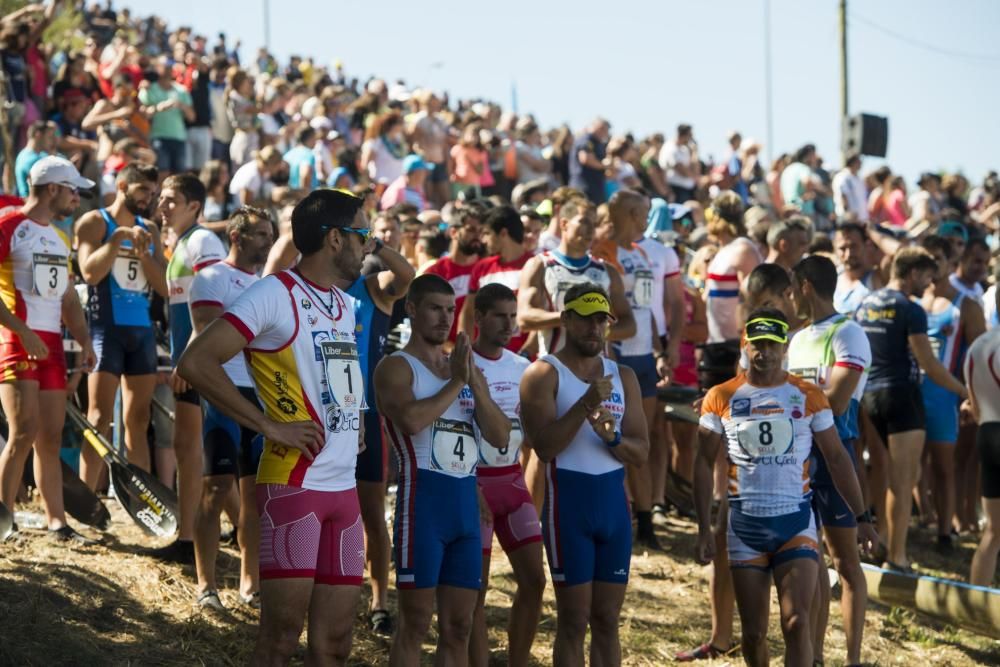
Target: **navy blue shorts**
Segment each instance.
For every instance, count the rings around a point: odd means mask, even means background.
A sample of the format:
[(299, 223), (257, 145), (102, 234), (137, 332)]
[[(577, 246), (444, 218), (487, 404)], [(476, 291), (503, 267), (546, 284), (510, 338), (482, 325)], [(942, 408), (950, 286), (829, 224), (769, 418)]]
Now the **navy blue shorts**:
[(379, 483), (385, 481), (386, 475), (386, 461), (387, 457), (386, 444), (383, 433), (381, 419), (372, 405), (364, 413), (365, 439), (365, 450), (358, 455), (356, 469), (356, 481)]
[[(258, 465), (263, 448), (263, 438), (255, 432), (242, 426), (206, 401), (203, 425), (203, 476), (233, 475), (239, 478), (256, 475)], [(253, 389), (239, 386), (239, 390), (243, 397), (260, 407)]]
[(446, 161), (443, 163), (434, 163), (429, 176), (429, 181), (432, 183), (447, 182), (449, 178)]
[(106, 327), (94, 327), (91, 332), (93, 347), (97, 356), (97, 363), (95, 371), (108, 373), (118, 376), (132, 376), (154, 374), (157, 369), (157, 357), (154, 330), (150, 327), (128, 326), (115, 325)]
[(818, 560), (818, 541), (813, 511), (809, 500), (804, 500), (795, 512), (781, 515), (762, 517), (748, 515), (742, 512), (739, 501), (730, 501), (727, 538), (728, 552), (731, 568), (749, 568), (767, 571), (795, 559), (803, 558)]
[[(850, 507), (837, 490), (830, 475), (825, 459), (819, 449), (814, 446), (811, 458), (813, 474), (811, 484), (813, 491), (812, 506), (818, 518), (818, 523), (824, 526), (840, 528), (852, 528), (857, 527), (856, 517)], [(844, 445), (852, 463), (854, 462), (853, 447), (853, 441), (845, 441)]]
[(603, 474), (597, 475), (558, 469), (550, 462), (546, 467), (546, 494), (542, 518), (542, 533), (553, 582), (557, 586), (570, 586), (598, 581), (625, 585), (628, 580), (632, 547), (631, 514), (624, 486), (624, 468)]
[(639, 383), (642, 398), (652, 397), (657, 395), (657, 391), (656, 386), (659, 381), (659, 377), (656, 369), (656, 364), (655, 357), (651, 354), (647, 355), (627, 356), (620, 356), (618, 359), (619, 363), (629, 367), (635, 372)]
[(480, 518), (476, 479), (475, 475), (458, 478), (428, 470), (419, 469), (415, 478), (401, 473), (398, 488), (394, 529), (394, 549), (397, 589), (423, 589), (444, 585), (477, 590), (481, 588), (482, 555), (481, 550)]
[(165, 138), (152, 138), (151, 145), (157, 156), (156, 161), (156, 166), (158, 170), (172, 173), (183, 172), (186, 168), (186, 142), (178, 140)]

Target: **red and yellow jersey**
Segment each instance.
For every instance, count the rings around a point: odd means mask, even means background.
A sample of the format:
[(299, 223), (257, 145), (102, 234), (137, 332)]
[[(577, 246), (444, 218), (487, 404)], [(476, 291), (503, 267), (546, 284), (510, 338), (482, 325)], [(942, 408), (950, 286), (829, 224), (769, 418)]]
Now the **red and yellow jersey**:
[(245, 354), (256, 391), (268, 418), (278, 422), (293, 422), (311, 419), (325, 429), (325, 444), (311, 462), (298, 451), (266, 440), (257, 475), (257, 484), (273, 483), (321, 491), (342, 491), (355, 487), (355, 470), (358, 451), (361, 410), (366, 409), (363, 378), (357, 351), (353, 299), (337, 288), (325, 288), (311, 283), (294, 269), (259, 280), (242, 293), (222, 317), (232, 324), (248, 341)]
[[(62, 296), (72, 285), (69, 259), (70, 255), (70, 243), (65, 234), (53, 225), (39, 223), (27, 217), (17, 210), (0, 217), (0, 297), (10, 312), (22, 320), (34, 331), (61, 333)], [(5, 342), (14, 334), (5, 329), (0, 334)]]
[(700, 426), (725, 436), (729, 463), (729, 499), (740, 502), (743, 513), (753, 516), (776, 516), (797, 511), (801, 503), (810, 494), (809, 475), (809, 458), (815, 432), (820, 432), (834, 427), (833, 415), (826, 397), (818, 387), (795, 376), (787, 375), (783, 383), (770, 387), (758, 387), (750, 384), (746, 375), (742, 374), (727, 382), (711, 388), (703, 401)]

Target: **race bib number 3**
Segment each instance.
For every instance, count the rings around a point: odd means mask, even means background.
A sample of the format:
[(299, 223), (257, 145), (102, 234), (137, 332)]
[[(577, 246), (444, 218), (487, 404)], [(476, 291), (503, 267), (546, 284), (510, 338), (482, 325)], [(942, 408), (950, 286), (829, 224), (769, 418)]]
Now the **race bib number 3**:
[(520, 447), (524, 437), (519, 419), (513, 418), (507, 447), (497, 448), (484, 441), (480, 445), (481, 463), (488, 467), (506, 467), (518, 463)]
[(45, 299), (61, 299), (69, 285), (68, 268), (66, 257), (54, 255), (34, 254), (33, 259), (34, 292)]
[(634, 273), (635, 279), (633, 289), (633, 298), (634, 306), (640, 308), (650, 308), (653, 298), (653, 274), (649, 271), (643, 270), (639, 270)]
[(437, 470), (455, 475), (469, 475), (474, 471), (477, 460), (477, 451), (478, 447), (472, 425), (468, 422), (446, 419), (439, 419), (434, 422), (432, 429), (431, 468)]
[(113, 276), (117, 284), (123, 289), (131, 291), (141, 292), (146, 290), (148, 285), (140, 260), (137, 258), (124, 255), (118, 255), (115, 260), (112, 269)]
[(738, 440), (741, 447), (748, 455), (755, 458), (785, 454), (793, 447), (794, 435), (792, 419), (782, 418), (747, 421), (739, 423), (737, 430)]
[(359, 361), (356, 344), (349, 342), (326, 341), (321, 343), (321, 349), (324, 362), (329, 390), (335, 403), (343, 410), (360, 410), (367, 409), (364, 392), (364, 384)]

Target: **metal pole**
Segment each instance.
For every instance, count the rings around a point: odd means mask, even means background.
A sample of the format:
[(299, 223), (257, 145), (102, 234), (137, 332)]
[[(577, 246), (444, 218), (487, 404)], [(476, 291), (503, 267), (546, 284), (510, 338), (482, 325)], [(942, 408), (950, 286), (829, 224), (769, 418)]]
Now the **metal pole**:
[(265, 47), (269, 52), (271, 43), (270, 36), (270, 21), (269, 0), (263, 0), (263, 13), (264, 41)]
[(771, 33), (770, 0), (764, 0), (764, 46), (765, 68), (765, 104), (766, 126), (766, 138), (765, 147), (768, 164), (772, 161), (774, 153), (773, 115), (771, 61)]
[(839, 0), (839, 25), (840, 47), (840, 62), (841, 76), (840, 80), (841, 96), (841, 112), (842, 118), (846, 118), (849, 114), (848, 81), (847, 12), (847, 0)]

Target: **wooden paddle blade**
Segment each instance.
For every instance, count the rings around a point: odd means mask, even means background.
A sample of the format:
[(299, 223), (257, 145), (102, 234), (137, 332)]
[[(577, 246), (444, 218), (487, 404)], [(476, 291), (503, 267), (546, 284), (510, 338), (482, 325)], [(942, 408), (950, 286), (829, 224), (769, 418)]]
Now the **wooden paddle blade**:
[(115, 462), (109, 464), (112, 482), (118, 499), (127, 512), (139, 526), (148, 534), (159, 537), (170, 537), (176, 533), (178, 524), (177, 499), (173, 492), (161, 484), (148, 473), (132, 465), (125, 466)]
[(76, 472), (62, 461), (63, 489), (63, 496), (66, 511), (75, 519), (85, 524), (105, 531), (110, 525), (111, 518), (108, 509), (100, 499), (79, 477)]
[(8, 538), (13, 532), (14, 524), (14, 517), (10, 510), (0, 501), (0, 542), (2, 542)]

